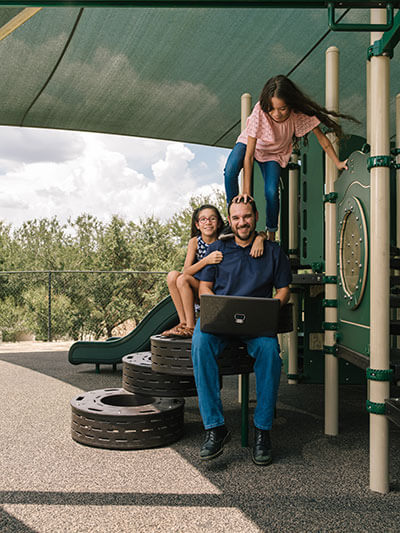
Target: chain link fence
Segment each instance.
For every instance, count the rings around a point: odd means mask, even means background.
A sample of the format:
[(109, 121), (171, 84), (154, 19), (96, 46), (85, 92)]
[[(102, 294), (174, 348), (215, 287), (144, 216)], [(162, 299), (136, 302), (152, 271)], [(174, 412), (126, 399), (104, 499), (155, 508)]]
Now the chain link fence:
[(163, 298), (168, 295), (166, 279), (167, 272), (137, 271), (1, 271), (0, 276), (0, 332), (2, 341), (33, 340), (47, 341), (58, 340), (100, 340), (129, 333), (152, 308)]

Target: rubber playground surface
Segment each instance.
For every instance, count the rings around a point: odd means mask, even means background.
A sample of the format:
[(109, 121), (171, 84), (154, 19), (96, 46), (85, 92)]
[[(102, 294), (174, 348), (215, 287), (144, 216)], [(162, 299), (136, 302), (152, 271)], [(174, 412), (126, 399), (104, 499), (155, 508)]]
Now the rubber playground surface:
[[(109, 366), (102, 367), (100, 375), (95, 373), (94, 365), (72, 366), (67, 359), (68, 345), (20, 343), (12, 346), (0, 344), (1, 407), (0, 412), (0, 533), (113, 532), (277, 532), (398, 532), (400, 504), (400, 427), (390, 426), (390, 464), (391, 492), (385, 496), (369, 491), (368, 415), (365, 409), (365, 391), (363, 386), (342, 386), (340, 392), (340, 436), (328, 439), (323, 433), (324, 390), (322, 385), (288, 385), (283, 373), (272, 437), (275, 463), (263, 469), (252, 464), (248, 449), (240, 447), (240, 406), (237, 401), (237, 377), (225, 377), (222, 392), (227, 424), (232, 432), (232, 439), (220, 458), (205, 464), (200, 463), (197, 454), (204, 436), (196, 398), (187, 398), (185, 408), (185, 434), (181, 440), (166, 448), (129, 451), (115, 451), (82, 446), (70, 438), (71, 418), (70, 399), (83, 391), (121, 386), (122, 377), (121, 364), (114, 374)], [(251, 398), (254, 398), (254, 384), (251, 380)]]

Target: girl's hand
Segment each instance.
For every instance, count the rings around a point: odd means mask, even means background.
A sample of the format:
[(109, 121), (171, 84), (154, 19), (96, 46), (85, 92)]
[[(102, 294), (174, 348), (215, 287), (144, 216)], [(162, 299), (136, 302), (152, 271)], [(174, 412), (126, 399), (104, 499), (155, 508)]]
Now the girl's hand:
[(223, 258), (223, 253), (217, 250), (208, 255), (205, 259), (207, 260), (206, 264), (210, 265), (213, 264), (217, 264), (221, 262)]
[(339, 161), (336, 165), (338, 170), (348, 170), (347, 161), (349, 160), (347, 159), (344, 161)]
[(245, 194), (240, 194), (233, 198), (232, 202), (239, 203), (243, 198), (243, 202), (246, 203), (249, 201), (254, 201), (254, 200), (251, 195), (247, 194), (243, 193)]
[(265, 232), (260, 232), (262, 233), (258, 234), (254, 240), (252, 247), (250, 251), (250, 255), (255, 258), (260, 257), (263, 255), (264, 251), (264, 240), (265, 240), (267, 236), (266, 236)]

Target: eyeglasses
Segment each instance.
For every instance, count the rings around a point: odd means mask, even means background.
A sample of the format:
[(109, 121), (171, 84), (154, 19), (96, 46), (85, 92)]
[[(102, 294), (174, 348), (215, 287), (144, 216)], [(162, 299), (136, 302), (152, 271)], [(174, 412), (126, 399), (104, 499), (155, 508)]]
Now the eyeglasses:
[(217, 222), (218, 218), (217, 216), (213, 216), (207, 217), (203, 216), (198, 219), (199, 224), (204, 224), (208, 222), (215, 223), (213, 222)]

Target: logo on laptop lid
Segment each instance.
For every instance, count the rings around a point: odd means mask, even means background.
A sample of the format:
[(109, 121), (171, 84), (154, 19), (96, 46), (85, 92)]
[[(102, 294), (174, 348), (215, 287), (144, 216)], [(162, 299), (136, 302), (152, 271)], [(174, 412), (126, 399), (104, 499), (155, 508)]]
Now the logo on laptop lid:
[(245, 314), (239, 313), (235, 313), (234, 316), (234, 320), (236, 324), (243, 324), (245, 322), (246, 316)]

